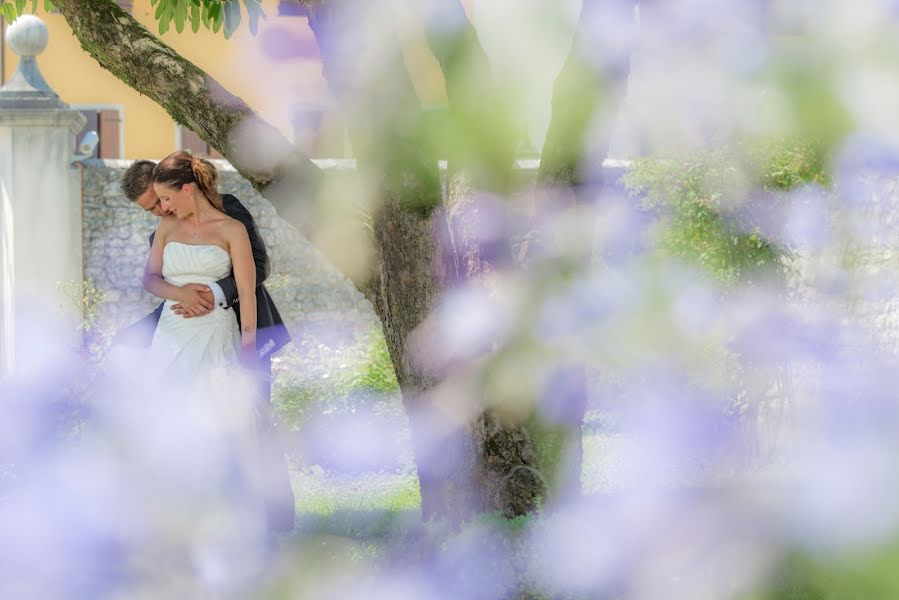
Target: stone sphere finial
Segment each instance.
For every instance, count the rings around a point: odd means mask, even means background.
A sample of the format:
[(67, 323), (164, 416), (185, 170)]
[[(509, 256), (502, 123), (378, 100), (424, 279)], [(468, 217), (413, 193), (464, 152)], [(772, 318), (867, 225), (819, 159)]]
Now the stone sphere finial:
[(49, 35), (47, 27), (42, 20), (33, 15), (26, 14), (20, 16), (13, 22), (9, 26), (6, 33), (6, 38), (11, 50), (21, 57), (34, 57), (41, 53), (47, 47)]

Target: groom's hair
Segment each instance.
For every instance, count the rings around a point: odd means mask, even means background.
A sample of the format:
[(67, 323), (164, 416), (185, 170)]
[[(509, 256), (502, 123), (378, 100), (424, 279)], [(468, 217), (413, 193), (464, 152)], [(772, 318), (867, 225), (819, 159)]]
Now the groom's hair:
[(121, 180), (121, 188), (126, 197), (132, 202), (135, 202), (139, 196), (145, 192), (152, 182), (152, 176), (156, 163), (146, 160), (138, 160), (133, 163), (125, 172)]

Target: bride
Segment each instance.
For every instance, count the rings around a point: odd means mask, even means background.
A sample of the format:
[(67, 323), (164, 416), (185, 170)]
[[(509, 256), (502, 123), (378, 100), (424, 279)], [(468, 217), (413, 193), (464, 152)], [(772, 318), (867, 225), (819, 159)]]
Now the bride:
[[(255, 456), (257, 391), (254, 373), (258, 366), (256, 343), (256, 270), (246, 226), (225, 214), (217, 186), (217, 174), (213, 164), (182, 151), (167, 156), (153, 169), (153, 186), (163, 207), (170, 213), (162, 218), (154, 235), (143, 278), (145, 289), (166, 301), (148, 354), (152, 372), (161, 374), (162, 393), (157, 394), (156, 414), (169, 416), (159, 421), (159, 444), (165, 447), (177, 481), (161, 488), (160, 506), (174, 506), (188, 518), (178, 527), (192, 526), (197, 536), (208, 538), (200, 546), (221, 548), (222, 535), (241, 545), (246, 536), (232, 529), (241, 520), (254, 532), (264, 529), (264, 509), (261, 502), (259, 475), (251, 457)], [(207, 314), (183, 318), (170, 308), (179, 302), (179, 287), (189, 284), (210, 284), (233, 272), (237, 287), (240, 327), (232, 314), (218, 305)], [(211, 519), (209, 507), (221, 507), (228, 515)], [(222, 533), (221, 523), (228, 523), (232, 530)], [(201, 526), (204, 518), (209, 526)]]
[[(167, 301), (150, 348), (157, 365), (167, 369), (167, 376), (175, 375), (180, 379), (209, 369), (231, 367), (238, 361), (248, 368), (256, 367), (256, 270), (246, 226), (226, 214), (217, 187), (217, 172), (210, 162), (179, 151), (162, 160), (153, 170), (153, 185), (162, 205), (170, 213), (162, 218), (156, 231), (143, 278), (144, 289)], [(241, 328), (239, 332), (234, 317), (217, 305), (208, 315), (184, 319), (169, 309), (179, 301), (179, 288), (189, 283), (213, 283), (233, 270), (238, 292)]]

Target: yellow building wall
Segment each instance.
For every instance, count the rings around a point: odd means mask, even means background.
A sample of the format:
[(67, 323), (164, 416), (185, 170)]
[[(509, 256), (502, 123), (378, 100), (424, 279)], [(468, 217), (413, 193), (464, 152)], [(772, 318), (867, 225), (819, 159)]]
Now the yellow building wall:
[[(331, 106), (333, 102), (322, 74), (313, 34), (305, 17), (278, 16), (278, 0), (262, 0), (267, 19), (260, 22), (258, 36), (251, 36), (245, 21), (230, 39), (202, 28), (195, 35), (188, 26), (180, 35), (172, 28), (161, 38), (183, 56), (208, 73), (232, 93), (240, 97), (289, 138), (291, 134), (290, 111), (293, 106), (304, 104)], [(124, 132), (123, 157), (128, 159), (149, 158), (158, 160), (176, 149), (176, 125), (162, 108), (115, 78), (83, 50), (63, 17), (40, 11), (38, 15), (47, 25), (50, 37), (48, 47), (37, 59), (45, 80), (64, 101), (73, 105), (109, 105), (122, 107)], [(423, 35), (409, 36), (404, 53), (417, 93), (425, 105), (438, 105), (446, 102), (443, 80), (439, 65), (428, 49)], [(264, 44), (276, 36), (286, 37), (306, 49), (302, 56), (275, 61), (265, 52)], [(132, 15), (158, 36), (158, 26), (149, 0), (134, 0)], [(6, 79), (14, 73), (19, 58), (6, 47)], [(473, 0), (463, 0), (470, 16)]]

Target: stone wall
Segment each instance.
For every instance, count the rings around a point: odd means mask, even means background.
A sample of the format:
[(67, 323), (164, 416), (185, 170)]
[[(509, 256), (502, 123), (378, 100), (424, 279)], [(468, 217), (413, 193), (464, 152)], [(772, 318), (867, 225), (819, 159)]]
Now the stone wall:
[[(270, 203), (262, 197), (227, 162), (215, 161), (220, 177), (220, 191), (237, 196), (254, 217), (267, 247), (272, 263), (272, 273), (266, 284), (295, 339), (301, 336), (311, 327), (320, 330), (322, 325), (362, 333), (377, 325), (377, 319), (370, 304), (347, 278), (333, 268), (297, 230), (278, 216)], [(114, 160), (94, 160), (83, 163), (82, 182), (84, 277), (92, 279), (94, 286), (106, 292), (106, 299), (97, 309), (98, 324), (110, 332), (137, 320), (154, 309), (160, 301), (142, 289), (141, 278), (148, 252), (148, 237), (154, 231), (158, 219), (128, 201), (119, 189), (120, 178), (132, 161)], [(344, 167), (338, 163), (327, 163), (325, 170), (337, 171)]]

